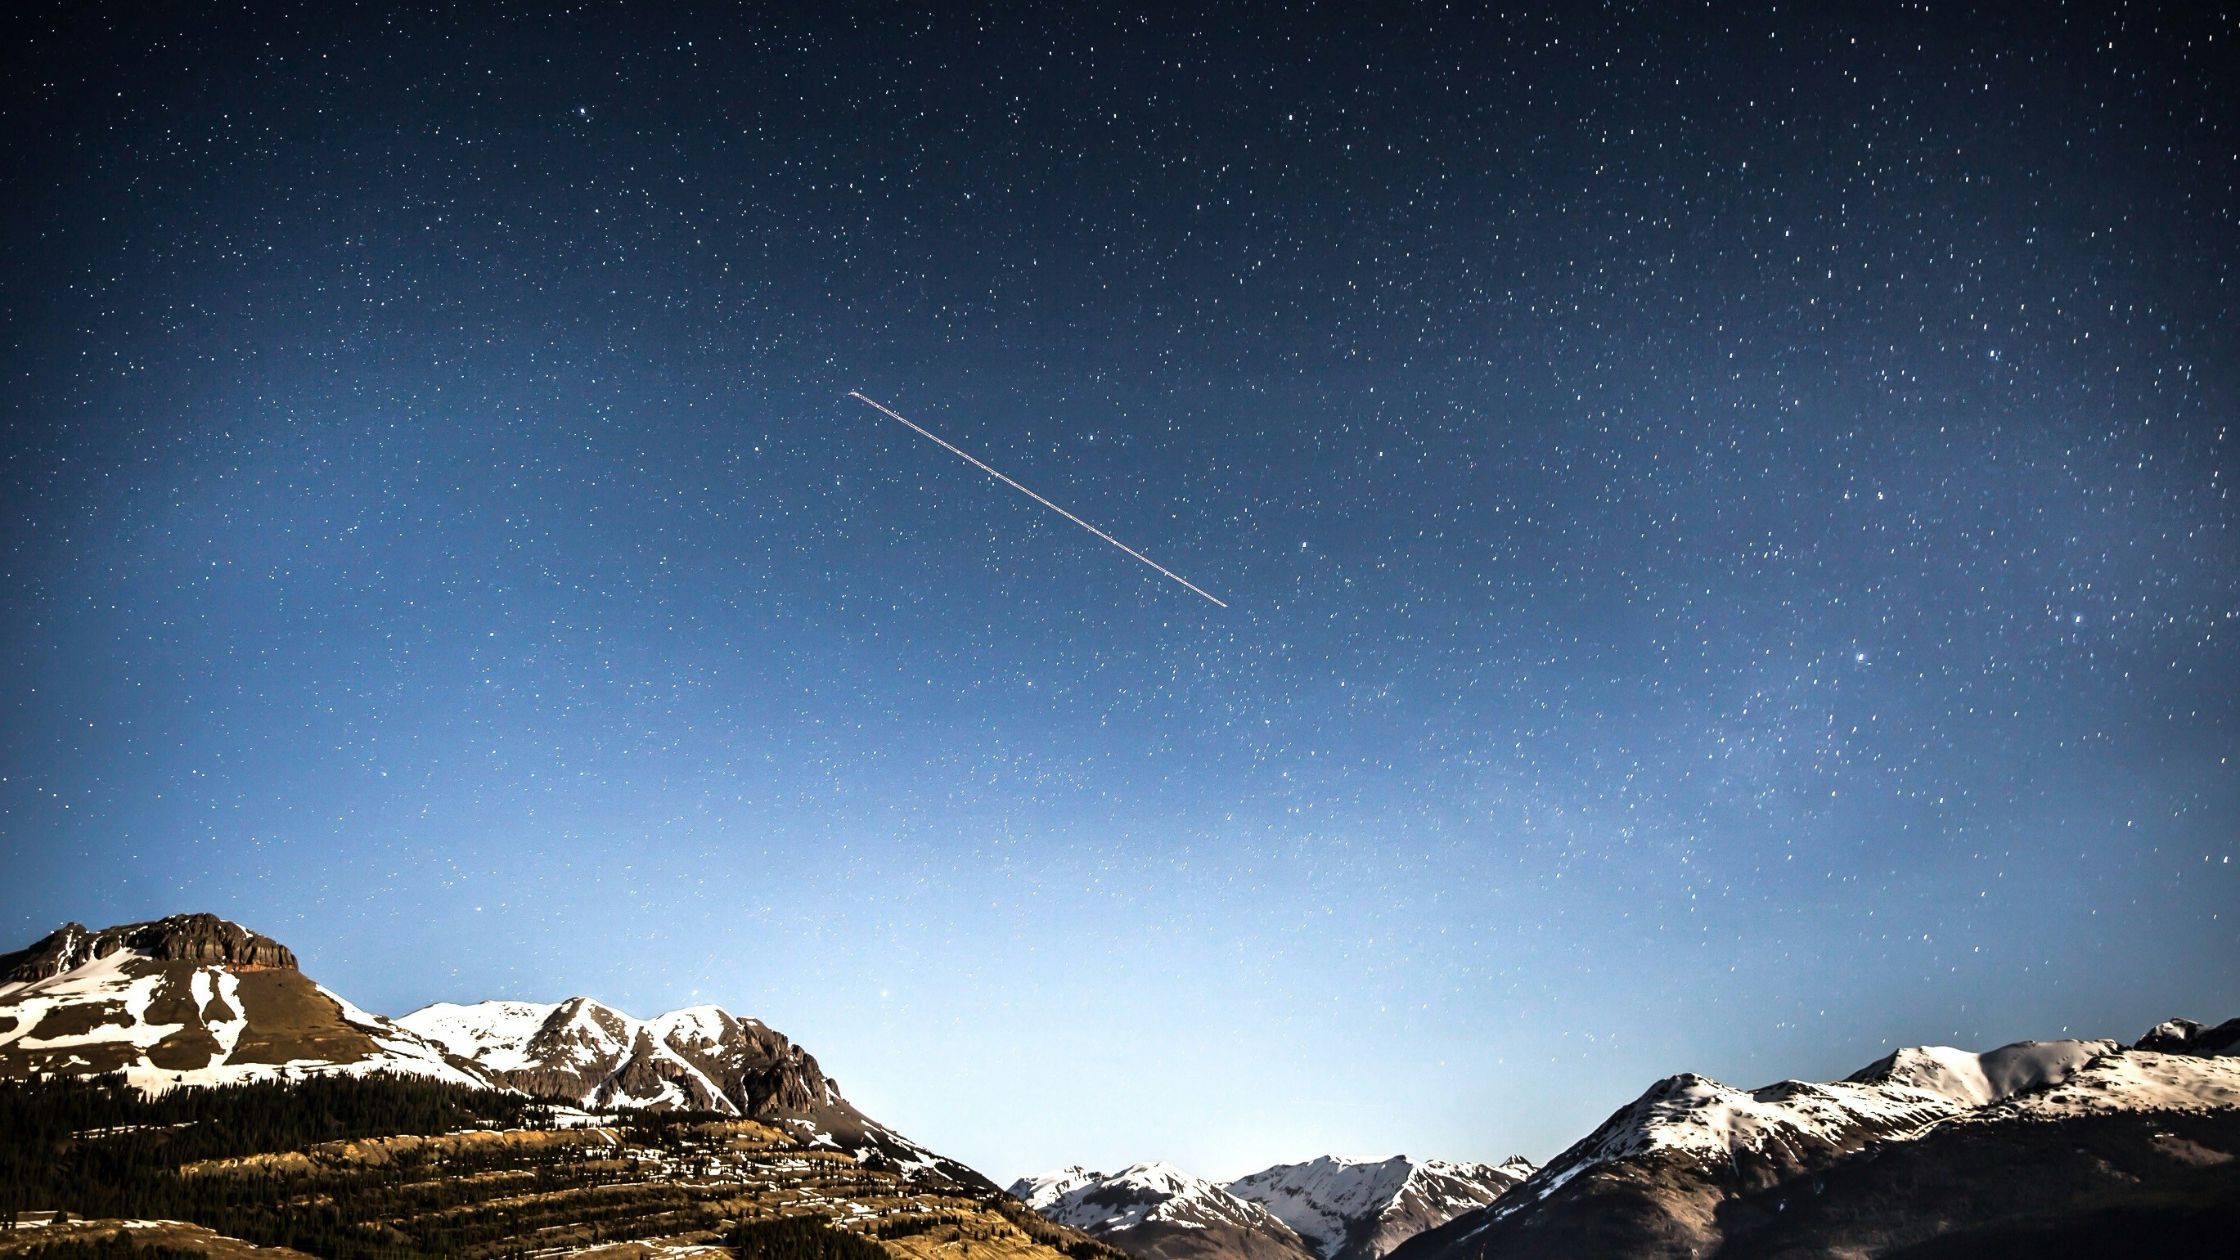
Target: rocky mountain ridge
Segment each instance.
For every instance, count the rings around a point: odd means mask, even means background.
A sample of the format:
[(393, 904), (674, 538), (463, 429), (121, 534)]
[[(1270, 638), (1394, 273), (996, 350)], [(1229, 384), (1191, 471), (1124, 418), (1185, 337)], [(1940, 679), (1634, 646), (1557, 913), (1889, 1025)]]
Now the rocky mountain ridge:
[(1498, 1165), (1396, 1157), (1374, 1161), (1325, 1156), (1305, 1163), (1278, 1165), (1228, 1183), (1229, 1191), (1264, 1206), (1302, 1236), (1323, 1260), (1377, 1260), (1414, 1235), (1491, 1202), (1537, 1170), (1530, 1161), (1516, 1155)]
[(11, 985), (26, 984), (58, 975), (121, 949), (129, 949), (159, 960), (219, 965), (235, 970), (267, 968), (297, 969), (295, 954), (276, 941), (208, 913), (194, 913), (92, 931), (77, 922), (68, 922), (28, 948), (0, 956), (0, 995)]
[(1049, 1219), (1087, 1232), (1148, 1260), (1179, 1260), (1183, 1257), (1285, 1256), (1306, 1260), (1375, 1260), (1415, 1233), (1490, 1202), (1531, 1173), (1532, 1165), (1518, 1157), (1500, 1165), (1411, 1160), (1404, 1156), (1369, 1162), (1327, 1156), (1303, 1163), (1278, 1165), (1222, 1185), (1162, 1163), (1140, 1163), (1110, 1174), (1075, 1167), (1015, 1182), (1010, 1191)]
[(1145, 1260), (1314, 1260), (1311, 1246), (1271, 1211), (1230, 1193), (1225, 1187), (1162, 1162), (1138, 1163), (1108, 1174), (1075, 1167), (1014, 1182), (1009, 1191), (1046, 1219), (1081, 1231)]
[(939, 1156), (865, 1116), (850, 1104), (811, 1054), (765, 1024), (707, 1005), (682, 1008), (645, 1021), (580, 995), (555, 1003), (492, 1001), (470, 1004), (437, 1003), (400, 1017), (395, 1023), (504, 1085), (538, 1096), (562, 1098), (583, 1106), (710, 1111), (787, 1126), (806, 1139), (901, 1168), (937, 1168), (954, 1180), (993, 1189), (977, 1172)]
[(2240, 1201), (2240, 1057), (2144, 1050), (2147, 1044), (2219, 1044), (2192, 1021), (2172, 1021), (2128, 1048), (2112, 1040), (2022, 1042), (1978, 1054), (1941, 1046), (1900, 1049), (1838, 1082), (1786, 1081), (1745, 1091), (1693, 1073), (1664, 1078), (1499, 1200), (1415, 1237), (1392, 1253), (1397, 1260), (1503, 1260), (1590, 1254), (1667, 1258), (1891, 1254), (1973, 1231), (1994, 1252), (2015, 1220), (2036, 1210), (2049, 1220), (2091, 1204), (2190, 1232), (2190, 1207), (2174, 1216), (2153, 1206), (2163, 1187), (2217, 1182), (2203, 1194)]
[(138, 1090), (344, 1077), (401, 1077), (566, 1101), (585, 1124), (612, 1124), (615, 1114), (693, 1112), (712, 1144), (661, 1174), (718, 1166), (738, 1141), (768, 1153), (731, 1170), (750, 1182), (766, 1164), (803, 1179), (783, 1200), (842, 1164), (866, 1187), (940, 1187), (945, 1212), (1077, 1257), (1097, 1238), (1148, 1260), (1508, 1260), (1588, 1254), (1727, 1260), (1843, 1254), (1909, 1258), (2044, 1253), (2050, 1245), (2187, 1251), (2240, 1231), (2240, 1022), (2164, 1021), (2129, 1045), (2106, 1039), (2021, 1042), (1980, 1053), (1933, 1046), (1900, 1048), (1838, 1081), (1784, 1081), (1745, 1091), (1693, 1073), (1661, 1079), (1544, 1167), (1322, 1157), (1218, 1184), (1163, 1164), (1138, 1164), (1109, 1175), (1076, 1168), (1014, 1185), (1038, 1219), (977, 1175), (861, 1115), (809, 1052), (760, 1022), (701, 1005), (642, 1020), (591, 999), (434, 1005), (393, 1020), (364, 1011), (309, 979), (285, 945), (212, 915), (185, 915), (93, 931), (73, 922), (0, 959), (0, 1079), (118, 1074)]
[(890, 1130), (853, 1108), (809, 1053), (769, 1027), (710, 1006), (692, 1007), (642, 1022), (584, 996), (553, 1003), (436, 1004), (394, 1021), (363, 1010), (303, 975), (293, 952), (271, 938), (209, 914), (189, 914), (93, 931), (71, 922), (0, 963), (0, 1078), (118, 1073), (143, 1090), (323, 1076), (384, 1074), (519, 1091), (583, 1106), (717, 1112), (781, 1126), (808, 1141), (902, 1173), (935, 1171), (960, 1185), (993, 1192), (985, 1177)]

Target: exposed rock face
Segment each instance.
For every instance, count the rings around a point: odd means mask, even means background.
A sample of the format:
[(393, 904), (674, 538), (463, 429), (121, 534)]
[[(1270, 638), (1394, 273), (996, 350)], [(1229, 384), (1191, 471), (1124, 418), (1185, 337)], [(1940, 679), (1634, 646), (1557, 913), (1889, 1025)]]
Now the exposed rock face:
[[(605, 1102), (601, 1095), (624, 1068), (639, 1030), (627, 1016), (580, 996), (551, 1007), (524, 1047), (526, 1062), (518, 1066), (499, 1067), (486, 1063), (501, 1080), (531, 1094), (590, 1102)], [(465, 1058), (477, 1058), (473, 1051), (437, 1035), (437, 1039)], [(653, 1073), (645, 1066), (631, 1074), (633, 1081), (646, 1081)]]
[(642, 1022), (587, 997), (575, 997), (556, 1004), (494, 1002), (471, 1005), (438, 1004), (407, 1015), (400, 1021), (526, 1092), (598, 1106), (627, 1105), (724, 1111), (760, 1119), (812, 1116), (845, 1102), (811, 1055), (759, 1021), (742, 1019), (713, 1006), (686, 1008)]
[(209, 913), (174, 915), (160, 920), (116, 926), (93, 932), (80, 923), (68, 923), (26, 949), (0, 957), (0, 983), (26, 983), (56, 976), (119, 950), (129, 950), (160, 961), (178, 961), (221, 966), (235, 970), (270, 968), (295, 970), (298, 964), (291, 950), (276, 941)]
[(2212, 1027), (2193, 1020), (2180, 1018), (2168, 1021), (2152, 1029), (2136, 1044), (2135, 1049), (2166, 1053), (2202, 1056), (2232, 1055), (2240, 1052), (2240, 1017)]
[(724, 1095), (711, 1087), (703, 1074), (677, 1070), (677, 1057), (655, 1042), (651, 1030), (641, 1026), (634, 1031), (629, 1052), (610, 1079), (612, 1096), (620, 1098), (676, 1097), (675, 1107), (687, 1110), (723, 1110)]
[(837, 1085), (825, 1076), (814, 1057), (759, 1021), (735, 1017), (711, 1005), (672, 1012), (656, 1021), (666, 1046), (702, 1072), (748, 1116), (802, 1114), (840, 1101)]

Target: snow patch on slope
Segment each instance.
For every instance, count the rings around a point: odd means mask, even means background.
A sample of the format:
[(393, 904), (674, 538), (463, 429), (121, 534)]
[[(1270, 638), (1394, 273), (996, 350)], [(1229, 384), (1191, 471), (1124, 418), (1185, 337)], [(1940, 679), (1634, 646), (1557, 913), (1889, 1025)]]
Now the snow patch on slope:
[(1842, 1081), (1829, 1083), (1787, 1081), (1748, 1092), (1688, 1073), (1661, 1081), (1528, 1181), (1523, 1196), (1495, 1210), (1503, 1216), (1548, 1196), (1579, 1175), (1601, 1165), (1654, 1152), (1676, 1152), (1731, 1161), (1742, 1153), (1788, 1159), (1816, 1152), (1841, 1152), (1876, 1140), (1899, 1139), (1992, 1105), (2058, 1086), (2118, 1047), (2114, 1041), (2021, 1042), (1983, 1053), (1934, 1046), (1902, 1048)]
[[(378, 1072), (426, 1077), (469, 1085), (488, 1085), (487, 1079), (449, 1063), (439, 1049), (382, 1018), (362, 1011), (322, 988), (316, 991), (334, 1002), (344, 1021), (372, 1040), (374, 1052), (349, 1064), (307, 1059), (278, 1063), (238, 1063), (231, 1061), (250, 1022), (239, 976), (220, 964), (194, 966), (161, 961), (140, 950), (120, 947), (53, 976), (11, 985), (0, 997), (12, 1022), (0, 1036), (0, 1048), (36, 1053), (45, 1071), (85, 1070), (95, 1062), (121, 1070), (132, 1085), (152, 1093), (181, 1085), (218, 1085), (332, 1074), (366, 1075)], [(197, 1068), (157, 1067), (149, 1055), (168, 1041), (197, 1027), (215, 1043), (207, 1060)], [(185, 1018), (155, 1023), (149, 1013), (160, 1000)]]
[(1277, 1165), (1229, 1183), (1227, 1188), (1244, 1199), (1261, 1204), (1310, 1243), (1327, 1260), (1349, 1251), (1356, 1255), (1380, 1255), (1406, 1238), (1490, 1203), (1535, 1171), (1531, 1163), (1516, 1156), (1502, 1166), (1435, 1160), (1414, 1161), (1403, 1155), (1375, 1161), (1326, 1156), (1302, 1163)]
[(397, 1023), (460, 1057), (469, 1059), (495, 1071), (510, 1071), (534, 1065), (527, 1053), (527, 1045), (557, 1008), (557, 1004), (511, 1001), (488, 1001), (472, 1004), (436, 1003), (398, 1018)]
[(1165, 1162), (1137, 1163), (1110, 1175), (1074, 1167), (1037, 1177), (1021, 1178), (1010, 1191), (1047, 1219), (1100, 1235), (1127, 1231), (1154, 1223), (1196, 1229), (1227, 1225), (1268, 1233), (1280, 1238), (1292, 1231), (1263, 1206), (1243, 1200), (1217, 1183), (1191, 1175)]
[(1389, 1207), (1416, 1170), (1404, 1156), (1373, 1162), (1326, 1156), (1302, 1164), (1278, 1165), (1229, 1183), (1231, 1192), (1263, 1206), (1312, 1243), (1326, 1257), (1335, 1255), (1345, 1244), (1349, 1223)]
[[(672, 1035), (684, 1037), (687, 1045), (719, 1038), (726, 1014), (715, 1007), (688, 1007), (645, 1022), (584, 996), (555, 1003), (488, 1001), (472, 1004), (437, 1003), (401, 1016), (396, 1023), (498, 1074), (557, 1069), (579, 1072), (585, 1087), (571, 1100), (584, 1106), (617, 1105), (688, 1109), (699, 1106), (732, 1113), (738, 1109), (707, 1074), (675, 1051)], [(621, 1080), (633, 1068), (656, 1073), (655, 1083), (632, 1092)]]

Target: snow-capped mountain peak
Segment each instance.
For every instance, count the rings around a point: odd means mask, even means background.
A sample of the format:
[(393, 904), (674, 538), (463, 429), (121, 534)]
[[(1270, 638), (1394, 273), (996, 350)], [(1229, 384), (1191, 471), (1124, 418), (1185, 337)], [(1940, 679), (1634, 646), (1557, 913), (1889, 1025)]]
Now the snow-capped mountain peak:
[(1979, 1053), (1942, 1046), (1904, 1047), (1846, 1079), (1857, 1083), (1910, 1087), (1936, 1094), (1964, 1107), (1982, 1106), (2065, 1080), (2093, 1058), (2119, 1048), (2113, 1040), (2024, 1041)]
[(1328, 1155), (1304, 1163), (1279, 1165), (1223, 1185), (1160, 1162), (1138, 1163), (1111, 1174), (1073, 1167), (1016, 1182), (1011, 1191), (1046, 1218), (1081, 1229), (1156, 1260), (1213, 1256), (1305, 1260), (1375, 1260), (1417, 1232), (1492, 1201), (1531, 1172), (1529, 1162), (1498, 1166), (1407, 1159), (1361, 1160)]
[(741, 1108), (705, 1070), (680, 1053), (671, 1036), (681, 1030), (721, 1029), (719, 1021), (699, 1016), (642, 1021), (588, 997), (576, 996), (557, 1003), (490, 1001), (468, 1005), (438, 1003), (401, 1017), (397, 1023), (531, 1092), (566, 1097), (586, 1105), (633, 1105), (738, 1112)]
[(1237, 1197), (1221, 1185), (1160, 1161), (1137, 1162), (1110, 1175), (1075, 1167), (1015, 1182), (1010, 1191), (1048, 1219), (1106, 1237), (1156, 1224), (1195, 1230), (1224, 1225), (1273, 1236), (1296, 1245), (1295, 1234), (1265, 1208)]
[(1515, 1158), (1499, 1166), (1396, 1156), (1382, 1160), (1361, 1160), (1325, 1155), (1304, 1163), (1275, 1166), (1228, 1184), (1229, 1191), (1265, 1207), (1306, 1240), (1326, 1260), (1374, 1260), (1413, 1235), (1493, 1201), (1532, 1172), (1530, 1162)]
[[(1673, 1256), (1714, 1254), (1745, 1230), (1802, 1231), (1767, 1254), (1886, 1254), (1959, 1218), (1989, 1229), (2016, 1204), (2071, 1204), (2083, 1185), (2120, 1197), (2141, 1184), (2129, 1151), (2173, 1152), (2179, 1160), (2225, 1148), (2240, 1108), (2240, 1059), (2216, 1054), (2221, 1041), (2173, 1020), (2128, 1049), (2109, 1039), (2020, 1042), (1979, 1053), (1938, 1046), (1903, 1047), (1839, 1082), (1786, 1081), (1747, 1091), (1693, 1073), (1662, 1079), (1496, 1204), (1406, 1246), (1403, 1260), (1480, 1260), (1498, 1254), (1627, 1254)], [(1917, 1220), (1891, 1208), (1927, 1196), (1941, 1205)]]
[(1523, 1155), (1512, 1155), (1493, 1167), (1496, 1171), (1515, 1178), (1520, 1181), (1530, 1177), (1539, 1166)]
[(2119, 1048), (2113, 1040), (2022, 1042), (1979, 1053), (1938, 1046), (1904, 1047), (1839, 1082), (1822, 1083), (1787, 1081), (1747, 1091), (1692, 1073), (1662, 1079), (1584, 1140), (1554, 1160), (1525, 1187), (1530, 1198), (1542, 1198), (1594, 1166), (1657, 1151), (1684, 1152), (1729, 1161), (1746, 1155), (1782, 1167), (1853, 1149), (1867, 1142), (1908, 1134), (1990, 1104), (2060, 1084), (2096, 1058)]
[(552, 1014), (558, 1004), (515, 1001), (489, 1001), (472, 1004), (437, 1003), (414, 1011), (399, 1022), (459, 1057), (474, 1060), (495, 1071), (513, 1071), (529, 1065), (528, 1045)]
[(718, 1006), (705, 1004), (681, 1008), (661, 1015), (647, 1021), (647, 1025), (658, 1039), (669, 1044), (713, 1044), (722, 1042), (736, 1030), (742, 1027), (762, 1028), (761, 1022), (735, 1016)]

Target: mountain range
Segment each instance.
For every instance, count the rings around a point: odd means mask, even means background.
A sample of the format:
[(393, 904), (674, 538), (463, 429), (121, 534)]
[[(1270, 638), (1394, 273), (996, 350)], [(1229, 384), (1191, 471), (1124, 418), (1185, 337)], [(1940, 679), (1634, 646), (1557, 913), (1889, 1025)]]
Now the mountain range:
[(1009, 1191), (1051, 1220), (1076, 1228), (1147, 1260), (1189, 1260), (1217, 1256), (1259, 1260), (1377, 1260), (1407, 1238), (1495, 1200), (1535, 1170), (1519, 1156), (1497, 1165), (1412, 1160), (1402, 1155), (1377, 1162), (1326, 1156), (1304, 1163), (1278, 1165), (1224, 1184), (1199, 1178), (1164, 1163), (1140, 1163), (1107, 1175), (1077, 1167), (1014, 1182)]
[[(152, 1100), (223, 1085), (252, 1113), (264, 1091), (363, 1081), (322, 1104), (375, 1119), (258, 1121), (195, 1139), (196, 1112), (79, 1095), (0, 1095), (27, 1135), (46, 1114), (48, 1136), (0, 1157), (0, 1209), (31, 1193), (77, 1193), (114, 1206), (167, 1205), (166, 1218), (336, 1254), (504, 1254), (587, 1238), (700, 1248), (779, 1219), (810, 1218), (900, 1260), (948, 1260), (950, 1247), (996, 1260), (1204, 1260), (1503, 1260), (1582, 1255), (1733, 1260), (1833, 1255), (1913, 1258), (2196, 1248), (2240, 1229), (2240, 1023), (2163, 1022), (2129, 1045), (2106, 1039), (2023, 1042), (1980, 1053), (1941, 1047), (1902, 1047), (1836, 1082), (1785, 1081), (1746, 1091), (1691, 1073), (1664, 1078), (1545, 1165), (1322, 1157), (1217, 1183), (1156, 1162), (1104, 1173), (1073, 1167), (997, 1189), (984, 1176), (862, 1115), (810, 1053), (759, 1021), (700, 1005), (642, 1020), (588, 998), (431, 1005), (393, 1019), (365, 1011), (306, 977), (286, 945), (210, 914), (192, 914), (94, 931), (73, 922), (0, 960), (0, 1078), (31, 1083), (100, 1077)], [(212, 1193), (212, 1175), (269, 1177), (276, 1166), (310, 1178), (260, 1216), (240, 1189)], [(274, 1156), (276, 1132), (351, 1137)], [(163, 1182), (137, 1198), (102, 1159)], [(474, 1128), (526, 1124), (550, 1134), (473, 1138)], [(343, 1202), (365, 1204), (366, 1219), (334, 1216)], [(85, 1128), (95, 1114), (134, 1121)]]
[(2022, 1042), (1979, 1054), (1943, 1047), (1901, 1048), (1835, 1083), (1786, 1081), (1746, 1091), (1691, 1073), (1664, 1078), (1494, 1203), (1415, 1236), (1392, 1253), (1394, 1260), (1500, 1260), (1606, 1254), (1656, 1260), (1826, 1256), (1924, 1257), (2078, 1254), (2103, 1244), (2117, 1255), (2166, 1248), (2181, 1253), (2240, 1228), (2240, 1062), (2230, 1055), (2240, 1020), (2212, 1028), (2173, 1020), (2127, 1047), (2109, 1039)]
[(118, 1072), (143, 1089), (341, 1074), (413, 1076), (561, 1099), (584, 1107), (708, 1111), (785, 1126), (812, 1144), (844, 1149), (873, 1164), (937, 1170), (960, 1183), (993, 1188), (978, 1172), (933, 1153), (865, 1116), (844, 1098), (813, 1056), (757, 1020), (740, 1018), (713, 1006), (691, 1006), (644, 1022), (583, 996), (552, 1003), (505, 1001), (432, 1005), (392, 1020), (363, 1010), (304, 976), (286, 946), (212, 915), (192, 914), (93, 931), (71, 922), (19, 953), (0, 956), (0, 1076)]

